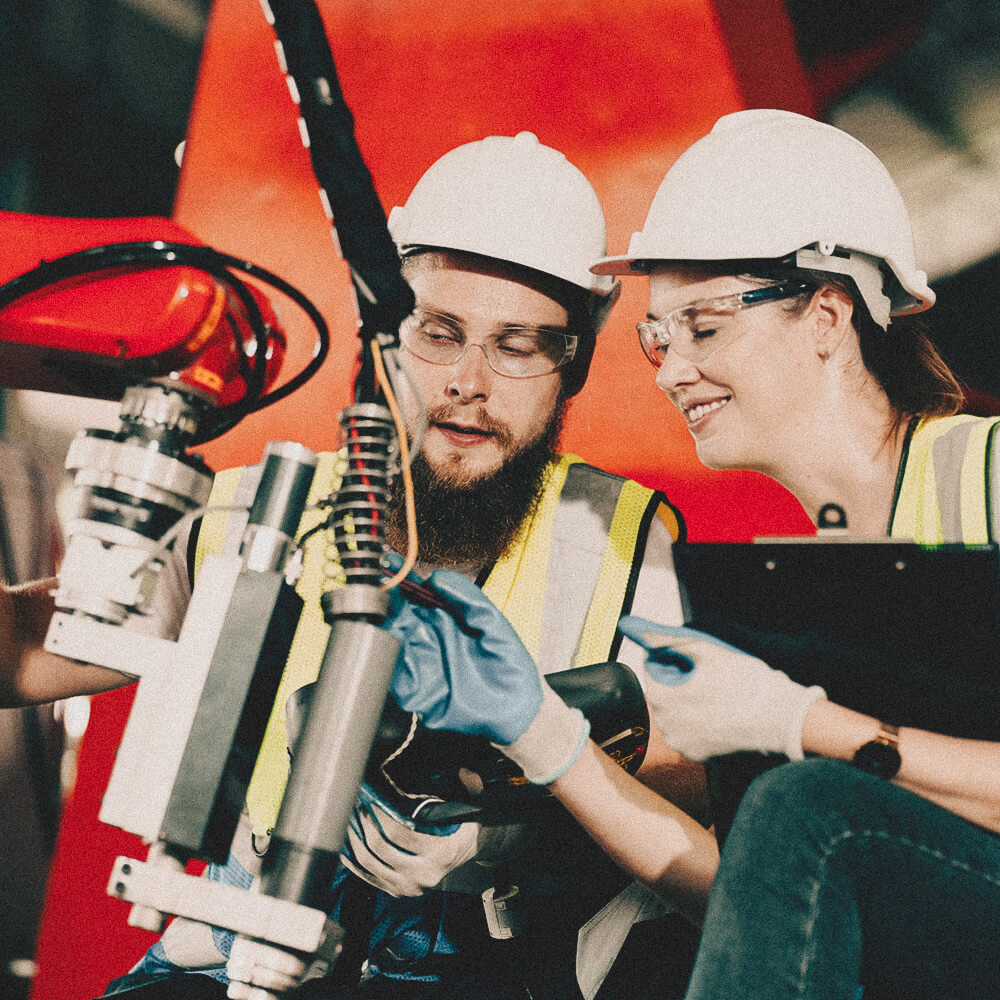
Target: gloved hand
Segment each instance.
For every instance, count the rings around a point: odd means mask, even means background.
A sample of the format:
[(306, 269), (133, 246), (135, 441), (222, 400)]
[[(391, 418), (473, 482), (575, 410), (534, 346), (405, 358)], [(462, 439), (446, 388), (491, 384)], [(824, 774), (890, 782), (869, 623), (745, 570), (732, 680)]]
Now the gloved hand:
[(426, 727), (484, 736), (523, 770), (529, 780), (544, 785), (556, 779), (576, 760), (586, 743), (590, 725), (578, 710), (569, 708), (543, 680), (533, 660), (507, 620), (474, 583), (456, 572), (436, 570), (426, 584), (444, 606), (432, 607), (408, 601), (402, 603), (384, 625), (404, 643), (392, 682), (392, 693), (403, 710), (415, 712)]
[(401, 814), (382, 799), (368, 785), (362, 785), (358, 802), (353, 810), (341, 859), (345, 866), (360, 878), (393, 896), (419, 896), (426, 890), (437, 886), (446, 875), (477, 854), (481, 825), (473, 822), (441, 827), (422, 826)]
[(618, 625), (622, 633), (647, 650), (646, 672), (652, 681), (645, 689), (655, 722), (671, 746), (692, 760), (702, 761), (710, 757), (741, 751), (786, 754), (791, 760), (802, 760), (802, 727), (807, 710), (816, 699), (827, 697), (821, 686), (804, 687), (762, 661), (718, 639), (690, 628), (659, 625), (634, 616), (623, 616)]
[(225, 970), (230, 981), (226, 995), (233, 1000), (271, 1000), (300, 985), (308, 975), (323, 975), (323, 970), (312, 968), (306, 956), (279, 948), (261, 941), (237, 935), (234, 941)]

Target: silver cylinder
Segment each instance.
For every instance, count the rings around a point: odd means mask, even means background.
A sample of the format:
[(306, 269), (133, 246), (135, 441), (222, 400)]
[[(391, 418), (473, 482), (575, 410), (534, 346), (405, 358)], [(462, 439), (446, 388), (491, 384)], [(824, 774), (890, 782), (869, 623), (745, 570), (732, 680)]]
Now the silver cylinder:
[(283, 566), (295, 537), (307, 499), (318, 459), (315, 452), (296, 442), (280, 441), (267, 443), (263, 458), (263, 470), (242, 542), (241, 553), (246, 568), (259, 572), (275, 570)]
[(296, 901), (308, 900), (312, 887), (307, 884), (318, 856), (335, 857), (341, 849), (400, 648), (399, 640), (383, 629), (361, 621), (338, 620), (334, 623), (303, 735), (298, 742), (291, 776), (272, 839), (276, 864), (264, 872), (263, 888), (268, 894)]

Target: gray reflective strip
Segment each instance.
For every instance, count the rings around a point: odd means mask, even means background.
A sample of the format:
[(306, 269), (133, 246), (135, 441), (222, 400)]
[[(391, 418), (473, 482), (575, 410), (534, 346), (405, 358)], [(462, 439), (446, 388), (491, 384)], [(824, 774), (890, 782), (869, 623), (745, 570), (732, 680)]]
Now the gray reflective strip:
[(990, 434), (987, 452), (989, 467), (987, 474), (987, 478), (990, 530), (991, 541), (1000, 541), (1000, 460), (997, 453), (1000, 448), (1000, 442), (997, 438), (1000, 421), (995, 421)]
[(249, 509), (253, 502), (263, 473), (263, 464), (242, 467), (232, 502), (234, 506), (242, 506), (248, 509), (231, 512), (227, 520), (225, 536), (222, 549), (224, 555), (238, 555), (244, 532), (249, 520)]
[(593, 1000), (615, 961), (633, 925), (672, 912), (672, 908), (639, 882), (633, 882), (607, 904), (579, 930), (576, 963), (577, 982), (585, 1000)]
[(962, 505), (961, 490), (961, 472), (970, 434), (977, 425), (972, 420), (960, 424), (939, 437), (932, 446), (932, 463), (935, 477), (936, 493), (941, 519), (942, 535), (945, 542), (963, 542), (961, 518)]
[(572, 668), (602, 566), (615, 509), (625, 480), (583, 463), (577, 463), (570, 466), (556, 513), (545, 590), (539, 651), (539, 666), (545, 674)]

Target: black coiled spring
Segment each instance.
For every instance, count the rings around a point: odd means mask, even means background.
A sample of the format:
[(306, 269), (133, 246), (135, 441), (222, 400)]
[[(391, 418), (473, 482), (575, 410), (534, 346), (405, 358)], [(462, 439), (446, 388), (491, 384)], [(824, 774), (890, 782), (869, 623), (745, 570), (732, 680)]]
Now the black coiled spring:
[(354, 584), (379, 585), (381, 578), (380, 561), (385, 546), (389, 475), (395, 460), (395, 431), (389, 410), (377, 404), (354, 404), (340, 413), (348, 465), (329, 520), (334, 532), (334, 539), (348, 585)]

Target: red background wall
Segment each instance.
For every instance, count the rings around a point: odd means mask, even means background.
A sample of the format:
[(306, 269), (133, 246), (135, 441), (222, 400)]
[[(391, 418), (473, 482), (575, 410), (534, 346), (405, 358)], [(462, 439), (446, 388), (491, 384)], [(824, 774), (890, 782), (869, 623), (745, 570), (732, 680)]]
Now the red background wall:
[[(610, 251), (623, 252), (632, 231), (640, 227), (654, 190), (671, 161), (721, 115), (753, 103), (810, 111), (810, 98), (778, 0), (754, 4), (770, 22), (769, 31), (755, 31), (752, 52), (740, 31), (741, 5), (692, 0), (523, 0), (516, 4), (471, 6), (458, 0), (400, 0), (325, 2), (321, 6), (347, 101), (356, 116), (358, 140), (386, 209), (399, 204), (431, 161), (461, 142), (528, 129), (563, 152), (591, 178), (608, 215)], [(249, 258), (292, 281), (312, 298), (332, 326), (334, 347), (325, 369), (304, 388), (204, 449), (214, 468), (256, 460), (266, 440), (291, 438), (318, 449), (336, 446), (336, 413), (347, 401), (355, 350), (354, 318), (345, 266), (338, 260), (296, 125), (296, 112), (275, 60), (272, 35), (255, 0), (218, 0), (210, 20), (174, 217), (219, 249)], [(793, 499), (771, 482), (750, 473), (710, 473), (699, 465), (682, 421), (657, 390), (635, 338), (634, 323), (645, 311), (645, 280), (630, 279), (597, 349), (589, 383), (572, 406), (563, 445), (596, 463), (666, 490), (685, 512), (691, 539), (749, 540), (755, 535), (809, 531), (810, 525)], [(137, 840), (95, 821), (130, 696), (128, 691), (97, 697), (81, 753), (81, 779), (64, 817), (40, 944), (34, 1000), (73, 1000), (100, 995), (107, 981), (130, 966), (153, 938), (125, 926), (127, 906), (104, 895), (114, 855), (145, 856)], [(312, 333), (290, 305), (284, 311), (291, 337), (288, 371), (298, 370), (310, 357)]]

